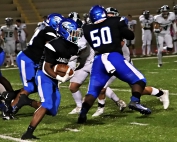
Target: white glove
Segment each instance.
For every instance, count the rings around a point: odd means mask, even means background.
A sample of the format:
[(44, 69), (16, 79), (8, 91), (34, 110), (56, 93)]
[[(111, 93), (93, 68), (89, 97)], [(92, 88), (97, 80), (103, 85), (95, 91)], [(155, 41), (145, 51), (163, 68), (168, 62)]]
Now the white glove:
[(67, 72), (66, 72), (65, 76), (62, 77), (59, 75), (56, 76), (56, 79), (61, 82), (65, 82), (71, 79), (74, 75), (74, 72), (73, 74), (69, 76), (69, 71), (70, 73), (71, 68), (68, 68)]

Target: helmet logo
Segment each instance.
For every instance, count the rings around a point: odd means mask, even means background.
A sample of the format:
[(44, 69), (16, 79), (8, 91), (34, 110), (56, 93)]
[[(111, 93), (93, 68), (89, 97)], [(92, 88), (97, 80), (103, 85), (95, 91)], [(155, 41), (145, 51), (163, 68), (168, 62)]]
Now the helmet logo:
[(72, 23), (65, 21), (67, 22), (63, 22), (62, 24), (63, 28), (67, 29), (66, 30), (70, 29), (70, 26), (68, 26)]
[(54, 16), (54, 20), (58, 23), (60, 23), (60, 22), (62, 19), (58, 16)]

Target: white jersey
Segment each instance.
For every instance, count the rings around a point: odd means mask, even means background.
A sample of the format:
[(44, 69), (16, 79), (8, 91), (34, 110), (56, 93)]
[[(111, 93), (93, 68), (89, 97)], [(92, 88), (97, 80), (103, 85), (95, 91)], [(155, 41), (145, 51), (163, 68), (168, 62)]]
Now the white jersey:
[[(144, 32), (149, 32), (147, 33), (151, 32), (151, 27), (154, 20), (152, 16), (148, 16), (150, 17), (147, 19), (143, 16), (145, 15), (141, 15), (139, 18), (140, 23), (141, 21), (142, 30), (142, 34), (146, 33)], [(146, 28), (148, 29), (145, 29)]]
[(154, 21), (160, 24), (160, 26), (162, 29), (162, 31), (158, 34), (170, 34), (170, 28), (172, 24), (172, 23), (175, 19), (175, 14), (173, 12), (169, 12), (169, 14), (167, 18), (168, 19), (164, 19), (162, 16), (162, 14), (161, 14), (154, 16)]
[(13, 40), (15, 41), (14, 33), (15, 29), (17, 29), (16, 25), (14, 25), (8, 26), (6, 25), (1, 27), (1, 32), (2, 30), (5, 34), (5, 39), (6, 41)]
[(19, 27), (17, 25), (18, 37), (19, 41), (22, 42), (26, 41), (26, 32), (25, 34), (24, 29), (26, 29), (26, 24), (22, 23)]
[(130, 20), (132, 21), (128, 21), (128, 28), (130, 28), (133, 32), (135, 30), (134, 27), (135, 24), (136, 26), (137, 22), (136, 20)]

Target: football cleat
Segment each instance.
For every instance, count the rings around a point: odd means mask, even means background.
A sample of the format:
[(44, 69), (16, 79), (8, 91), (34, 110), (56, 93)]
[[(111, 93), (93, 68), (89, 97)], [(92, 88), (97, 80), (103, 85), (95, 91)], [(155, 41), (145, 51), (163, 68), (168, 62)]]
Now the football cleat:
[(15, 119), (15, 118), (11, 113), (3, 111), (2, 114), (2, 119), (4, 120), (8, 120)]
[(80, 124), (82, 124), (86, 122), (87, 118), (86, 114), (81, 114), (80, 112), (77, 123)]
[(33, 135), (26, 132), (22, 135), (21, 139), (23, 140), (28, 139), (39, 139), (37, 137)]
[(161, 67), (162, 65), (163, 64), (158, 64), (158, 67)]
[(140, 112), (141, 114), (145, 114), (146, 115), (151, 114), (151, 110), (148, 108), (147, 108), (139, 103), (140, 102), (135, 102), (131, 101), (129, 104), (129, 109), (135, 110)]
[(104, 107), (100, 108), (102, 107), (98, 107), (97, 111), (92, 115), (92, 117), (96, 117), (102, 115), (104, 112)]
[(77, 107), (75, 108), (70, 112), (67, 114), (79, 114), (81, 110), (81, 107)]
[(116, 103), (116, 104), (119, 108), (120, 111), (123, 111), (126, 107), (127, 106), (125, 102), (122, 100), (118, 100)]
[(165, 93), (161, 96), (160, 95), (160, 100), (163, 104), (164, 109), (167, 109), (168, 108), (170, 103), (169, 98), (169, 90), (161, 90)]

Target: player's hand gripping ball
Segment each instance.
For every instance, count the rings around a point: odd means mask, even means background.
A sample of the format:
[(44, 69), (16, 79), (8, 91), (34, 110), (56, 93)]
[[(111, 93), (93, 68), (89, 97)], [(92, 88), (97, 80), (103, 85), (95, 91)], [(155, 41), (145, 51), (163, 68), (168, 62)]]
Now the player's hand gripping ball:
[[(65, 76), (67, 71), (69, 67), (68, 65), (64, 64), (58, 64), (54, 66), (53, 69), (56, 74), (62, 76), (60, 77), (64, 77)], [(69, 76), (73, 75), (74, 73), (75, 72), (71, 69), (70, 68)]]

